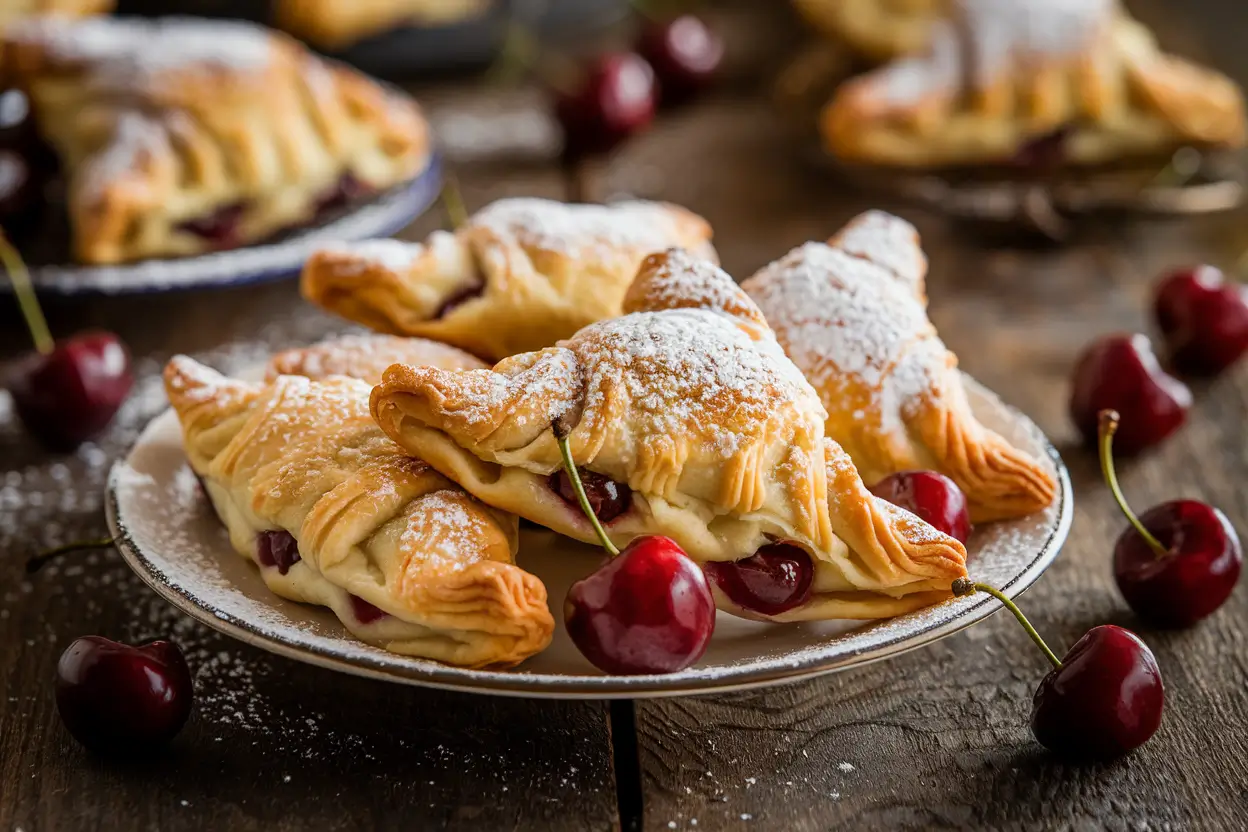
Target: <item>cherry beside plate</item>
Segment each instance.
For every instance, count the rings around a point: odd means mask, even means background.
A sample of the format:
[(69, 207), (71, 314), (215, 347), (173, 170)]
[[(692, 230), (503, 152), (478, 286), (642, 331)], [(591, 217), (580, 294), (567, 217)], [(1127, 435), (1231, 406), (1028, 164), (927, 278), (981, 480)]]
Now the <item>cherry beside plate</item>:
[[(252, 564), (234, 552), (185, 459), (176, 415), (167, 410), (147, 427), (126, 460), (118, 462), (110, 474), (106, 501), (109, 527), (125, 560), (158, 594), (199, 621), (243, 641), (284, 656), (347, 673), (405, 683), (471, 692), (541, 698), (628, 698), (693, 695), (786, 683), (887, 658), (955, 633), (995, 612), (1001, 605), (984, 594), (957, 599), (893, 619), (871, 622), (840, 621), (778, 625), (746, 621), (719, 612), (715, 635), (703, 659), (691, 669), (670, 675), (612, 676), (601, 674), (580, 655), (562, 627), (562, 602), (571, 583), (594, 569), (601, 559), (601, 551), (542, 530), (522, 528), (518, 563), (545, 581), (557, 625), (552, 645), (543, 653), (508, 671), (467, 670), (393, 654), (352, 639), (329, 611), (280, 599), (269, 591)], [(967, 377), (971, 407), (983, 422), (1053, 465), (1059, 483), (1055, 502), (1046, 511), (1020, 520), (977, 528), (969, 544), (971, 574), (1014, 597), (1035, 582), (1056, 556), (1068, 535), (1073, 509), (1070, 479), (1057, 451), (1032, 422)]]

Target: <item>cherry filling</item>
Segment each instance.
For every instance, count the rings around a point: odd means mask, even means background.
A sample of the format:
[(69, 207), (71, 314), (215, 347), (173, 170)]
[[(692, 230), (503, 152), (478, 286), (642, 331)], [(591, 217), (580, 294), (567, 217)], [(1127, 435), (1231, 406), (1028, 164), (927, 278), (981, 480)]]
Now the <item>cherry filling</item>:
[(803, 604), (810, 598), (813, 580), (813, 564), (807, 552), (794, 544), (780, 542), (765, 545), (748, 558), (733, 562), (710, 562), (703, 568), (716, 586), (735, 603), (745, 609), (765, 615), (780, 614)]
[(370, 624), (385, 618), (388, 614), (379, 608), (353, 594), (348, 595), (351, 604), (353, 615), (361, 624), (366, 625)]
[(318, 216), (341, 208), (375, 193), (375, 189), (349, 172), (344, 172), (335, 184), (316, 200), (317, 207), (316, 211)]
[(181, 223), (177, 229), (194, 234), (206, 240), (215, 249), (227, 249), (237, 247), (244, 242), (241, 230), (243, 217), (248, 207), (246, 203), (241, 202), (225, 206), (206, 216)]
[(259, 534), (257, 540), (257, 559), (262, 566), (272, 568), (277, 568), (282, 575), (287, 574), (291, 567), (301, 560), (296, 541), (290, 533), (283, 530), (264, 531)]
[(1011, 161), (1012, 166), (1041, 172), (1050, 171), (1065, 163), (1067, 154), (1067, 143), (1074, 131), (1072, 125), (1062, 125), (1054, 130), (1031, 138), (1019, 147)]
[[(606, 524), (617, 518), (628, 510), (631, 504), (631, 490), (625, 485), (618, 483), (603, 475), (577, 468), (591, 508), (600, 522)], [(576, 493), (567, 472), (562, 469), (552, 474), (548, 481), (548, 486), (568, 504), (579, 512), (580, 508)]]
[(484, 282), (476, 282), (460, 289), (449, 296), (438, 309), (433, 319), (441, 319), (457, 308), (471, 300), (481, 296), (484, 292), (485, 286)]

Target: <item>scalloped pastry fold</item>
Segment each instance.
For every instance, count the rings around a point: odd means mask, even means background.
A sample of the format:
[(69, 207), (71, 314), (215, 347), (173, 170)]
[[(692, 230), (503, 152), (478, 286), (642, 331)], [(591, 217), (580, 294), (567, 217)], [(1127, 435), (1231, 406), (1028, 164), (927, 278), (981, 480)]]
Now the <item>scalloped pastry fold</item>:
[(170, 362), (165, 371), (165, 388), (182, 425), (186, 451), (237, 551), (257, 563), (268, 588), (286, 599), (329, 607), (356, 638), (392, 651), (467, 667), (515, 664), (547, 647), (554, 627), (543, 583), (514, 565), (518, 531), (515, 517), (482, 504), (422, 462), (405, 454), (376, 427), (368, 412), (369, 385), (343, 376), (319, 381), (284, 375), (263, 386), (229, 379), (181, 355)]
[(827, 412), (826, 433), (849, 453), (865, 480), (872, 483), (900, 470), (935, 469), (952, 478), (968, 497), (973, 522), (1019, 517), (1041, 510), (1053, 501), (1056, 485), (1050, 467), (981, 424), (970, 409), (956, 357), (943, 344), (927, 316), (923, 294), (924, 260), (914, 228), (904, 221), (878, 211), (859, 216), (827, 244), (808, 242), (743, 282), (743, 287), (766, 316), (784, 350), (815, 388)]
[(301, 277), (304, 297), (328, 310), (380, 332), (426, 337), (449, 343), (491, 360), (552, 345), (594, 321), (619, 316), (623, 297), (644, 256), (678, 245), (714, 259), (710, 226), (700, 217), (675, 205), (638, 201), (605, 205), (565, 204), (547, 200), (526, 198), (498, 200), (477, 212), (455, 233), (437, 231), (421, 244), (386, 239), (326, 247), (309, 258)]
[(1034, 151), (1066, 163), (1084, 165), (1166, 154), (1185, 145), (1231, 149), (1244, 144), (1244, 105), (1241, 89), (1225, 75), (1162, 52), (1148, 28), (1128, 17), (1114, 0), (953, 0), (949, 17), (933, 23), (927, 53), (902, 59), (844, 84), (824, 111), (821, 127), (829, 150), (845, 160), (908, 167), (1020, 163)]
[(509, 358), (489, 370), (452, 372), (399, 365), (389, 369), (371, 397), (374, 417), (388, 435), (484, 501), (582, 541), (594, 542), (594, 532), (575, 504), (564, 500), (552, 486), (562, 463), (551, 423), (569, 426), (572, 456), (581, 470), (612, 481), (628, 495), (628, 508), (604, 525), (619, 546), (642, 534), (668, 534), (699, 562), (742, 560), (769, 542), (784, 540), (805, 549), (814, 564), (814, 590), (808, 602), (775, 616), (763, 616), (738, 608), (716, 588), (719, 607), (744, 615), (785, 620), (889, 617), (948, 597), (951, 581), (965, 574), (965, 548), (911, 515), (871, 496), (845, 453), (823, 435), (825, 413), (814, 390), (784, 355), (758, 309), (725, 272), (684, 252), (675, 250), (647, 257), (625, 300), (623, 317), (592, 324), (557, 346)]
[(425, 339), (367, 333), (335, 336), (308, 347), (285, 350), (271, 357), (265, 379), (271, 382), (281, 375), (301, 376), (316, 380), (337, 376), (345, 376), (376, 384), (389, 366), (399, 363), (417, 366), (433, 366), (448, 370), (467, 369), (483, 369), (488, 366), (475, 356), (446, 344)]

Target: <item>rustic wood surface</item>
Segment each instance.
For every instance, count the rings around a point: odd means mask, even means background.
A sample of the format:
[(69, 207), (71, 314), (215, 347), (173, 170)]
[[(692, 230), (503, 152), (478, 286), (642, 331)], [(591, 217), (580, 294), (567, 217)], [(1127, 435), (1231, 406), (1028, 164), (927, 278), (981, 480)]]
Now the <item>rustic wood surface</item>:
[[(864, 207), (888, 207), (917, 223), (929, 254), (932, 317), (965, 369), (1035, 418), (1063, 449), (1078, 496), (1072, 535), (1060, 559), (1021, 602), (1044, 635), (1064, 647), (1097, 622), (1136, 628), (1156, 652), (1168, 687), (1165, 723), (1151, 744), (1120, 762), (1089, 767), (1058, 764), (1031, 740), (1026, 724), (1031, 692), (1047, 667), (1019, 627), (1000, 615), (950, 639), (890, 661), (792, 686), (744, 694), (621, 704), (532, 702), (401, 688), (350, 678), (270, 656), (207, 631), (162, 603), (109, 552), (59, 562), (27, 578), (23, 560), (40, 548), (104, 534), (100, 491), (108, 465), (162, 406), (156, 373), (172, 352), (190, 352), (227, 368), (252, 362), (272, 347), (311, 342), (342, 325), (301, 303), (292, 284), (49, 306), (58, 333), (94, 325), (116, 330), (131, 344), (142, 380), (109, 434), (68, 456), (49, 456), (24, 437), (0, 394), (0, 720), (0, 830), (328, 828), (557, 829), (1248, 829), (1248, 592), (1241, 587), (1221, 612), (1190, 632), (1148, 630), (1125, 609), (1108, 571), (1109, 548), (1123, 525), (1089, 454), (1076, 446), (1065, 412), (1069, 369), (1080, 347), (1100, 332), (1149, 329), (1149, 285), (1163, 267), (1199, 259), (1229, 265), (1248, 244), (1244, 213), (1187, 221), (1088, 222), (1066, 248), (1021, 246), (846, 186), (811, 162), (773, 114), (766, 96), (771, 70), (792, 41), (782, 16), (737, 9), (724, 18), (738, 45), (730, 85), (708, 101), (669, 117), (606, 164), (587, 170), (584, 185), (596, 199), (629, 194), (683, 202), (711, 219), (726, 269), (740, 278), (802, 241), (826, 236)], [(130, 640), (170, 633), (186, 647), (197, 674), (198, 708), (187, 730), (165, 758), (126, 765), (92, 759), (60, 727), (50, 695), (54, 661), (65, 643), (86, 632)], [(1190, 424), (1174, 439), (1121, 471), (1124, 488), (1138, 507), (1182, 495), (1220, 504), (1237, 527), (1248, 530), (1247, 363), (1216, 381), (1199, 385)], [(1202, 0), (1164, 33), (1177, 46), (1206, 49), (1241, 80), (1248, 80), (1248, 54), (1237, 46), (1248, 25), (1235, 3)], [(470, 208), (507, 194), (565, 195), (565, 185), (549, 161), (474, 161), (456, 166)], [(494, 110), (497, 97), (454, 86), (429, 88), (424, 96), (434, 116)], [(0, 300), (0, 360), (17, 354), (25, 338), (10, 303)], [(1138, 10), (1152, 22), (1173, 20), (1177, 12), (1154, 3)], [(427, 215), (405, 234), (417, 239), (440, 221)], [(514, 109), (532, 100), (524, 93), (500, 97)]]

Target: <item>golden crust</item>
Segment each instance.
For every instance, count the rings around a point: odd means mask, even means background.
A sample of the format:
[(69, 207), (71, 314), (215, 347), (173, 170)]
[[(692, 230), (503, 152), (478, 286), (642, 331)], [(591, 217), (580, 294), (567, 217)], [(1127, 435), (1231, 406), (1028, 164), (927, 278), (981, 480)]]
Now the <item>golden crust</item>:
[(491, 361), (548, 346), (595, 321), (620, 315), (622, 300), (644, 256), (674, 246), (686, 247), (705, 258), (715, 258), (706, 221), (684, 209), (660, 203), (630, 202), (608, 206), (564, 204), (540, 199), (509, 199), (496, 202), (476, 213), (456, 233), (436, 232), (423, 244), (384, 240), (330, 247), (310, 257), (302, 276), (303, 296), (328, 310), (381, 332), (425, 337), (453, 344)]
[(845, 160), (895, 166), (916, 167), (1010, 163), (1035, 139), (1061, 131), (1064, 162), (1077, 165), (1101, 164), (1127, 158), (1163, 155), (1185, 144), (1225, 149), (1244, 145), (1244, 97), (1236, 84), (1221, 74), (1161, 52), (1149, 30), (1123, 13), (1112, 0), (955, 0), (951, 17), (934, 24), (927, 54), (903, 59), (844, 84), (823, 112), (821, 125), (828, 149)]
[[(583, 541), (595, 540), (587, 520), (548, 486), (549, 476), (560, 468), (560, 454), (550, 425), (557, 420), (570, 427), (570, 449), (578, 466), (629, 486), (632, 508), (606, 525), (608, 533), (620, 546), (639, 534), (668, 534), (699, 562), (739, 560), (773, 539), (793, 541), (810, 553), (816, 567), (816, 592), (809, 603), (780, 617), (786, 620), (887, 615), (912, 594), (947, 598), (950, 581), (965, 574), (963, 545), (869, 495), (842, 449), (823, 437), (824, 412), (813, 390), (784, 356), (757, 309), (724, 272), (678, 251), (649, 258), (628, 296), (623, 317), (590, 325), (558, 346), (506, 359), (492, 370), (457, 372), (400, 366), (390, 368), (372, 395), (373, 416), (390, 437), (486, 502)], [(720, 596), (721, 607), (741, 613)]]
[(274, 10), (276, 26), (326, 50), (343, 48), (372, 35), (404, 25), (438, 26), (464, 20), (481, 14), (489, 7), (489, 0), (277, 0)]
[(116, 4), (114, 0), (8, 0), (0, 8), (0, 29), (20, 20), (36, 15), (53, 14), (64, 17), (84, 17), (111, 12)]
[(309, 221), (345, 175), (374, 190), (386, 189), (418, 173), (427, 163), (430, 139), (426, 122), (415, 104), (351, 70), (327, 64), (288, 38), (245, 23), (180, 19), (149, 21), (100, 18), (81, 21), (47, 18), (12, 26), (0, 38), (0, 81), (29, 95), (40, 134), (55, 147), (69, 180), (69, 207), (76, 257), (94, 264), (203, 253), (221, 244), (196, 230), (193, 225), (233, 211), (232, 244), (246, 244)]
[[(297, 541), (300, 560), (283, 573), (277, 566), (261, 566), (260, 573), (272, 591), (291, 600), (328, 606), (357, 638), (393, 651), (469, 667), (516, 664), (546, 647), (554, 627), (541, 581), (513, 565), (518, 533), (515, 517), (481, 504), (423, 462), (407, 456), (379, 430), (368, 415), (368, 384), (344, 377), (315, 381), (285, 375), (263, 386), (229, 380), (185, 357), (176, 357), (165, 370), (166, 391), (181, 422), (188, 456), (240, 553), (259, 564), (258, 541), (262, 531), (286, 531)], [(360, 618), (353, 596), (388, 614), (374, 621)]]
[(922, 50), (928, 41), (932, 24), (940, 17), (945, 0), (794, 0), (794, 5), (805, 19), (826, 35), (844, 43), (857, 52), (874, 61), (883, 61)]
[(743, 287), (764, 312), (784, 350), (815, 387), (827, 412), (826, 433), (847, 450), (869, 483), (902, 470), (933, 469), (950, 476), (967, 495), (974, 522), (1020, 517), (1047, 507), (1054, 499), (1056, 484), (1050, 468), (979, 423), (970, 408), (955, 357), (944, 346), (927, 317), (922, 291), (921, 271), (907, 270), (905, 264), (924, 263), (914, 228), (898, 218), (875, 212), (855, 219), (827, 245), (812, 243), (798, 248), (744, 282)]
[(287, 350), (272, 356), (265, 379), (272, 381), (281, 375), (301, 376), (317, 380), (333, 376), (345, 376), (375, 384), (379, 382), (385, 369), (399, 363), (417, 366), (432, 366), (447, 370), (484, 369), (488, 366), (472, 355), (449, 345), (425, 339), (372, 334), (336, 336), (309, 347)]

